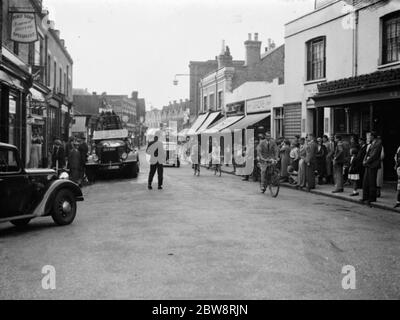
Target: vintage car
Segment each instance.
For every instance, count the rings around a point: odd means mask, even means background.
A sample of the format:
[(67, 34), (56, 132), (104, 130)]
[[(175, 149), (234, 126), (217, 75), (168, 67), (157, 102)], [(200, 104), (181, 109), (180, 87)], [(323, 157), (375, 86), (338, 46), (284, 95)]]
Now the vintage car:
[(128, 133), (126, 129), (113, 130), (95, 131), (92, 139), (94, 147), (88, 158), (86, 165), (86, 173), (89, 180), (94, 180), (97, 175), (102, 172), (120, 172), (124, 174), (124, 176), (131, 178), (136, 178), (139, 172), (139, 159), (138, 150), (133, 147), (128, 138)]
[(20, 158), (18, 150), (15, 146), (8, 144), (0, 143), (0, 223), (5, 222), (10, 222), (18, 227), (27, 225), (33, 218), (45, 216), (51, 216), (56, 224), (61, 225), (67, 225), (73, 222), (76, 215), (77, 207), (77, 201), (84, 201), (80, 187), (73, 182), (67, 179), (68, 175), (65, 172), (61, 174), (66, 179), (60, 179), (55, 171), (51, 169), (25, 169)]

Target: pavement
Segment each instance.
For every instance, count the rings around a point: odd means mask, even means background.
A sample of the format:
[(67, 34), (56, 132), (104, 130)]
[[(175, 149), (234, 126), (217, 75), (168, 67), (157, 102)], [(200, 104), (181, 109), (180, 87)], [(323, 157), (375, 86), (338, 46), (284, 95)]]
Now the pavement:
[[(344, 192), (340, 193), (332, 193), (332, 190), (334, 190), (334, 186), (330, 184), (324, 184), (322, 185), (316, 185), (316, 189), (310, 190), (311, 193), (331, 197), (337, 199), (351, 202), (361, 204), (359, 205), (370, 206), (368, 205), (360, 202), (362, 195), (362, 190), (358, 190), (360, 196), (350, 196), (353, 190), (351, 186), (344, 186)], [(400, 214), (400, 208), (394, 208), (394, 204), (396, 203), (396, 185), (388, 183), (389, 184), (385, 184), (381, 191), (381, 197), (377, 198), (377, 202), (369, 204), (372, 208), (378, 208), (395, 212)], [(235, 175), (233, 168), (233, 166), (223, 166), (222, 172)], [(290, 188), (295, 189), (294, 185), (287, 183), (281, 183), (281, 186)], [(297, 191), (309, 192), (304, 189)]]
[[(400, 298), (400, 216), (395, 213), (311, 193), (301, 192), (282, 187), (277, 199), (259, 192), (258, 183), (243, 182), (236, 176), (225, 174), (218, 178), (210, 171), (202, 169), (200, 177), (194, 176), (190, 166), (165, 169), (164, 190), (147, 190), (148, 165), (143, 161), (138, 179), (106, 179), (84, 188), (85, 201), (78, 204), (78, 214), (73, 224), (65, 227), (56, 227), (50, 218), (35, 219), (22, 231), (9, 224), (0, 224), (0, 299), (396, 299)], [(54, 266), (56, 273), (56, 289), (47, 291), (41, 286), (45, 275), (42, 268), (47, 265)], [(342, 283), (346, 274), (342, 273), (349, 264), (355, 269), (355, 289), (344, 290)]]

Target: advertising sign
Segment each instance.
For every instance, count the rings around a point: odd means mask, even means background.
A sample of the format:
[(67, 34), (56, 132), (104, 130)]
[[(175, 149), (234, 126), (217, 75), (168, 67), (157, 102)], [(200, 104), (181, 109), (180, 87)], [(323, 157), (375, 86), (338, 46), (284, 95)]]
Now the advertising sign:
[(246, 103), (247, 114), (248, 113), (252, 113), (265, 112), (270, 111), (271, 107), (271, 97), (269, 96), (267, 97), (265, 97), (253, 100), (248, 100)]
[(35, 15), (34, 13), (19, 13), (15, 12), (11, 14), (11, 40), (22, 43), (29, 43), (37, 41), (38, 39), (37, 29)]

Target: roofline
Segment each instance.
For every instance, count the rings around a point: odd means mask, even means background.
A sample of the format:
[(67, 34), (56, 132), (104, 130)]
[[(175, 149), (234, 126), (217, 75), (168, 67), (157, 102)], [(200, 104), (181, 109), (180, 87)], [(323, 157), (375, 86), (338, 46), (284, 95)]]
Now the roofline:
[(49, 29), (50, 33), (58, 44), (61, 49), (71, 64), (73, 64), (73, 60), (71, 56), (65, 47), (62, 45), (61, 40), (57, 35), (55, 32), (55, 29), (51, 29), (51, 28)]
[(286, 26), (301, 19), (314, 13), (322, 10), (339, 2), (343, 0), (336, 0), (336, 1), (326, 4), (326, 5), (314, 10), (299, 17), (284, 24), (284, 26)]
[(265, 58), (282, 47), (283, 47), (285, 46), (284, 42), (283, 44), (273, 49), (266, 52), (263, 53), (265, 54), (261, 54), (261, 60)]

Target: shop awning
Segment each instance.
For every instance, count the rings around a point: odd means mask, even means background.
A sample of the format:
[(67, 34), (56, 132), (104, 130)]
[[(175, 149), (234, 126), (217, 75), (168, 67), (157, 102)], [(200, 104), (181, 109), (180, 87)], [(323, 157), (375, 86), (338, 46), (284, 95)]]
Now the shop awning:
[(199, 134), (205, 131), (217, 118), (220, 114), (220, 112), (212, 112), (214, 113), (210, 113), (206, 120), (205, 120), (201, 126), (197, 129), (196, 134)]
[(208, 134), (212, 134), (220, 132), (225, 129), (229, 127), (243, 118), (245, 116), (232, 116), (223, 119), (210, 128), (202, 132), (203, 133)]
[(270, 117), (270, 113), (263, 113), (259, 114), (250, 114), (246, 116), (229, 127), (226, 129), (233, 130), (245, 129), (263, 120), (268, 117)]
[(195, 135), (198, 128), (199, 129), (200, 127), (204, 122), (209, 114), (210, 113), (206, 113), (204, 114), (200, 114), (193, 124), (191, 128), (188, 130), (187, 134), (190, 135)]

